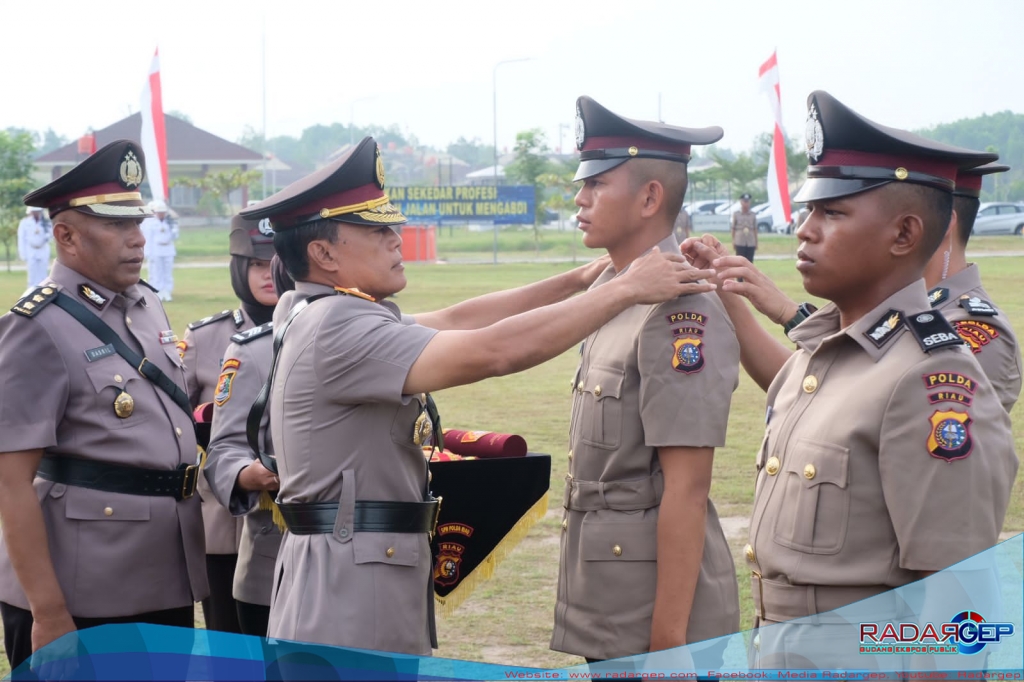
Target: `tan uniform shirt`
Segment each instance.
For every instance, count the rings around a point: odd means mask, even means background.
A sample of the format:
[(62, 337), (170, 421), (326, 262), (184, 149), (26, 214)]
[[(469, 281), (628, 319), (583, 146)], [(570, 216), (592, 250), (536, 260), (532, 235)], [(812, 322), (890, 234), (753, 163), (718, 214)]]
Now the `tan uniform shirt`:
[[(87, 459), (129, 466), (166, 470), (196, 463), (196, 442), (189, 416), (118, 354), (100, 349), (88, 360), (85, 352), (105, 345), (65, 311), (50, 302), (31, 319), (10, 312), (0, 317), (0, 428), (5, 453), (44, 448), (45, 454)], [(112, 493), (54, 483), (37, 477), (34, 483), (42, 508), (53, 565), (70, 614), (80, 617), (115, 617), (188, 606), (208, 595), (199, 498), (177, 501), (173, 498)], [(122, 294), (115, 294), (56, 261), (46, 284), (63, 290), (101, 318), (119, 337), (184, 387), (184, 374), (167, 318), (154, 292), (142, 285), (131, 286)], [(0, 541), (0, 600), (25, 609), (30, 608), (12, 567), (6, 544)], [(132, 396), (135, 408), (127, 418), (118, 418), (113, 403), (122, 390)]]
[(743, 213), (742, 211), (735, 211), (732, 216), (731, 226), (733, 243), (733, 246), (756, 247), (758, 243), (758, 238), (756, 222), (756, 214), (752, 212)]
[[(419, 398), (401, 394), (409, 369), (437, 330), (405, 322), (392, 302), (375, 303), (352, 295), (339, 295), (316, 301), (296, 317), (285, 336), (270, 401), (271, 429), (281, 480), (280, 503), (339, 501), (341, 506), (333, 534), (285, 535), (277, 564), (268, 636), (326, 644), (425, 655), (431, 652), (432, 559), (427, 534), (352, 532), (355, 500), (423, 502), (427, 484), (427, 467), (421, 448), (413, 442), (413, 425), (422, 410)], [(299, 300), (319, 293), (334, 293), (329, 287), (302, 282), (283, 296), (274, 315), (278, 326)]]
[[(179, 346), (186, 371), (186, 379), (190, 401), (194, 407), (214, 400), (225, 351), (233, 334), (256, 326), (240, 307), (233, 312), (226, 311), (216, 316), (192, 323)], [(200, 477), (199, 492), (203, 500), (202, 509), (208, 554), (237, 554), (242, 535), (244, 522), (242, 518), (235, 518), (221, 505), (217, 503), (205, 477)]]
[(933, 307), (941, 311), (954, 326), (972, 351), (998, 395), (1005, 410), (1009, 413), (1019, 397), (1022, 385), (1022, 362), (1021, 351), (1015, 334), (1005, 313), (994, 305), (982, 285), (978, 268), (975, 264), (969, 264), (965, 269), (948, 278), (928, 293)]
[(839, 310), (830, 303), (789, 333), (798, 348), (773, 381), (768, 393), (767, 428), (756, 462), (758, 472), (747, 556), (760, 623), (776, 622), (827, 611), (918, 579), (920, 571), (937, 571), (996, 544), (1018, 464), (1008, 418), (985, 375), (966, 346), (958, 345), (925, 352), (903, 320), (929, 310), (922, 279), (899, 291), (847, 329), (839, 329)]
[[(656, 588), (658, 513), (664, 483), (657, 448), (674, 446), (717, 447), (724, 445), (732, 392), (738, 384), (739, 349), (733, 325), (716, 294), (684, 296), (657, 306), (634, 306), (619, 315), (585, 340), (575, 383), (570, 431), (570, 457), (565, 496), (559, 582), (551, 648), (592, 658), (606, 659), (648, 652)], [(688, 641), (694, 642), (735, 632), (739, 626), (738, 592), (732, 558), (714, 507), (708, 499), (703, 557), (688, 629)], [(673, 236), (658, 244), (663, 253), (679, 251)], [(598, 287), (616, 275), (610, 266), (593, 285)]]
[[(244, 530), (239, 548), (233, 587), (233, 598), (247, 603), (270, 606), (274, 567), (282, 537), (274, 523), (271, 511), (256, 509), (259, 493), (243, 491), (235, 485), (240, 472), (257, 458), (247, 443), (246, 428), (249, 412), (267, 378), (273, 358), (273, 333), (269, 332), (244, 343), (230, 343), (224, 354), (224, 367), (218, 382), (222, 388), (221, 395), (215, 403), (210, 446), (205, 474), (216, 500), (234, 515), (244, 515)], [(261, 422), (259, 444), (268, 454), (273, 455), (272, 440), (268, 431), (270, 414), (267, 408)]]

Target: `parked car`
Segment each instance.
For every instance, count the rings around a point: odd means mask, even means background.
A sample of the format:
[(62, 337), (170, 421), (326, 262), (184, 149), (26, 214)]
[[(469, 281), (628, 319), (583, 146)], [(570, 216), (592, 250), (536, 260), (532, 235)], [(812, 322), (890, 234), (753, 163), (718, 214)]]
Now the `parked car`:
[(721, 206), (730, 203), (726, 200), (702, 200), (689, 203), (684, 208), (691, 216), (704, 215), (710, 215), (715, 213), (715, 209)]
[(989, 234), (1010, 234), (1021, 236), (1024, 231), (1024, 204), (1004, 202), (987, 202), (980, 205), (972, 233), (980, 235)]

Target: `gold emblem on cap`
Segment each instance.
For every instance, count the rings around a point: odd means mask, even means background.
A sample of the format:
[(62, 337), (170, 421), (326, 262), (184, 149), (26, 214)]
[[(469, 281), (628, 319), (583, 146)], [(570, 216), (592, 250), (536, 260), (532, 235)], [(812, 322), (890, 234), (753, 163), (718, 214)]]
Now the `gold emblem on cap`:
[(639, 151), (637, 147), (635, 146), (630, 146), (627, 151), (630, 156), (633, 157), (637, 156), (637, 155)]
[(117, 396), (114, 402), (114, 410), (116, 415), (122, 419), (126, 419), (130, 417), (134, 410), (134, 399), (127, 392), (123, 391)]
[(895, 175), (896, 179), (901, 180), (906, 180), (909, 174), (906, 168), (898, 167), (895, 171)]
[(385, 183), (385, 170), (379, 145), (377, 145), (375, 151), (375, 165), (376, 181), (380, 189), (384, 189)]
[(129, 150), (126, 154), (120, 166), (120, 178), (122, 182), (127, 188), (132, 189), (139, 186), (143, 179), (143, 169), (133, 151)]

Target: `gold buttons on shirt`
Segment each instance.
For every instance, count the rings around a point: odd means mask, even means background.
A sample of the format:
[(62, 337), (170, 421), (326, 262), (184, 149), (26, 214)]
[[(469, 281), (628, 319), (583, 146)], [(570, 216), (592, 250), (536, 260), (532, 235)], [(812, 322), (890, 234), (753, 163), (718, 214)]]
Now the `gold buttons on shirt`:
[(816, 474), (816, 467), (812, 464), (808, 464), (804, 467), (803, 474), (806, 479), (811, 480), (815, 478)]
[(570, 450), (568, 452), (568, 459), (571, 463), (573, 456), (573, 452), (574, 451)]
[(599, 397), (601, 395), (602, 391), (601, 386), (597, 385), (594, 390), (594, 395)]
[(126, 316), (125, 320), (126, 324), (126, 325), (130, 326), (132, 323), (132, 321), (130, 317)]
[(105, 516), (112, 516), (114, 512), (112, 508), (108, 506), (104, 508), (104, 512), (103, 512)]
[(395, 553), (395, 549), (392, 547), (388, 547), (385, 553), (388, 558), (392, 558), (393, 557)]
[(777, 475), (780, 467), (780, 461), (777, 457), (773, 456), (767, 460), (765, 467), (766, 472), (771, 476)]
[(755, 553), (751, 544), (747, 544), (744, 550), (747, 561), (753, 563), (755, 560)]
[(622, 555), (622, 550), (621, 546), (617, 545), (613, 546), (612, 551), (613, 555), (618, 557)]
[(565, 531), (567, 530), (567, 519), (563, 519), (561, 525), (562, 530)]
[(813, 375), (809, 375), (804, 378), (803, 384), (803, 388), (804, 392), (809, 393), (813, 393), (817, 388), (819, 384), (818, 379)]
[(579, 381), (576, 387), (577, 391), (582, 392), (584, 387), (583, 381)]
[(181, 437), (183, 432), (182, 433), (182, 429), (180, 427), (176, 427), (175, 430), (176, 435), (179, 437)]
[(123, 379), (122, 375), (118, 374), (114, 374), (114, 381), (118, 383), (122, 383)]

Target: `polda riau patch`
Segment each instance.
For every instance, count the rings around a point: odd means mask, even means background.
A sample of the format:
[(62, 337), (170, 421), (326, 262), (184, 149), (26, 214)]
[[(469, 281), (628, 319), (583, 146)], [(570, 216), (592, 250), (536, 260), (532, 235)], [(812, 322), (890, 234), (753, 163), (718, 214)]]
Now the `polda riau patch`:
[(673, 343), (672, 367), (677, 371), (688, 374), (696, 373), (703, 369), (705, 362), (702, 347), (702, 339), (690, 336), (676, 338)]
[(688, 324), (697, 324), (701, 326), (706, 326), (707, 320), (707, 316), (703, 314), (689, 311), (679, 311), (665, 316), (668, 324), (673, 325), (685, 323)]
[(949, 386), (958, 388), (964, 390), (973, 395), (977, 389), (977, 382), (972, 378), (966, 375), (956, 372), (935, 372), (922, 375), (923, 380), (927, 388), (931, 389), (943, 386)]
[(433, 573), (434, 582), (439, 585), (450, 586), (458, 582), (460, 575), (460, 566), (465, 549), (464, 545), (455, 542), (441, 541), (438, 548), (438, 554)]
[(984, 346), (988, 345), (992, 340), (999, 337), (999, 331), (994, 327), (986, 323), (975, 320), (962, 320), (954, 323), (957, 332), (961, 338), (971, 349), (974, 354), (980, 353)]
[(973, 448), (973, 442), (970, 432), (970, 425), (972, 421), (968, 414), (950, 410), (943, 411), (937, 410), (929, 417), (930, 430), (927, 442), (927, 447), (930, 454), (935, 457), (949, 462), (968, 457)]

